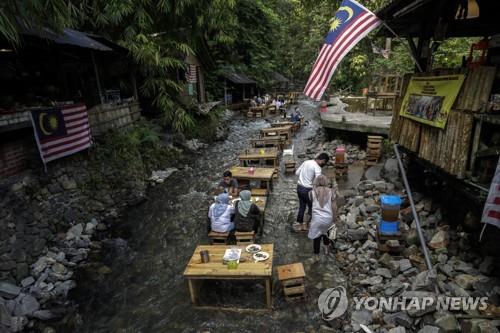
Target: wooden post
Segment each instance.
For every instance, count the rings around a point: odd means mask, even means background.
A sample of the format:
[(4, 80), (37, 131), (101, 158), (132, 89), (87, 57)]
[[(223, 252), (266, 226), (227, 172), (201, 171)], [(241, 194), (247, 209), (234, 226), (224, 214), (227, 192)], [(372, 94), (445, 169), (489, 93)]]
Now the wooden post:
[(470, 166), (471, 176), (474, 176), (475, 174), (476, 155), (479, 148), (480, 142), (480, 138), (483, 120), (481, 117), (480, 119), (476, 120), (475, 128), (474, 131), (472, 149), (471, 153)]
[(100, 81), (98, 70), (96, 63), (94, 53), (92, 49), (91, 52), (91, 57), (95, 73), (98, 91), (100, 102), (101, 104), (105, 104), (104, 103)]

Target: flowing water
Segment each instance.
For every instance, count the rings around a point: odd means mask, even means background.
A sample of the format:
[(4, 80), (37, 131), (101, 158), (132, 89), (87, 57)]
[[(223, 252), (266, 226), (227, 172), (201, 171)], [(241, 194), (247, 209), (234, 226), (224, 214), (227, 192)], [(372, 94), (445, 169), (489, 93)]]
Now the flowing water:
[[(295, 176), (286, 176), (281, 172), (269, 200), (266, 212), (264, 232), (258, 243), (274, 243), (274, 266), (303, 261), (307, 276), (306, 284), (308, 297), (306, 301), (291, 304), (284, 301), (275, 270), (274, 273), (273, 312), (243, 313), (223, 311), (199, 310), (192, 307), (183, 271), (197, 244), (208, 244), (206, 233), (206, 218), (210, 197), (209, 193), (216, 185), (223, 171), (236, 164), (240, 151), (248, 147), (250, 138), (257, 137), (260, 128), (269, 126), (267, 121), (234, 118), (230, 126), (230, 132), (227, 141), (216, 143), (192, 158), (189, 166), (175, 173), (162, 184), (151, 189), (148, 195), (149, 201), (129, 210), (120, 223), (119, 230), (127, 230), (128, 247), (119, 251), (107, 252), (103, 260), (111, 267), (111, 273), (100, 279), (90, 276), (96, 272), (83, 271), (74, 297), (79, 304), (80, 319), (76, 331), (85, 332), (316, 332), (323, 323), (317, 304), (317, 297), (324, 289), (346, 284), (345, 278), (337, 266), (334, 255), (323, 256), (319, 263), (312, 263), (312, 243), (305, 234), (294, 233), (291, 228), (298, 205)], [(265, 307), (264, 286), (256, 281), (242, 282), (214, 282), (205, 284), (201, 296), (202, 302), (213, 305), (243, 305), (247, 307)], [(297, 134), (294, 140), (296, 160), (299, 162), (315, 153), (314, 149), (325, 139), (314, 105), (302, 103), (301, 108), (309, 122)]]

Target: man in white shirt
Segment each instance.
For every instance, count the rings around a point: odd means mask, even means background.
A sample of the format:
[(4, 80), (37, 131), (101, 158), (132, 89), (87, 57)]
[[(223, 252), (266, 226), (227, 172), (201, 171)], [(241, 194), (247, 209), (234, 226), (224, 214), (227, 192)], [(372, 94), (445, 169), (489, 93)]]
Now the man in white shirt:
[(296, 173), (299, 177), (297, 187), (297, 192), (299, 200), (299, 209), (297, 217), (297, 222), (300, 226), (300, 230), (307, 230), (307, 226), (304, 222), (304, 215), (307, 205), (308, 209), (308, 214), (311, 215), (312, 203), (308, 193), (312, 190), (314, 178), (322, 174), (322, 170), (321, 168), (327, 164), (329, 160), (329, 155), (326, 153), (321, 153), (313, 160), (308, 160), (302, 163), (300, 167), (297, 169)]

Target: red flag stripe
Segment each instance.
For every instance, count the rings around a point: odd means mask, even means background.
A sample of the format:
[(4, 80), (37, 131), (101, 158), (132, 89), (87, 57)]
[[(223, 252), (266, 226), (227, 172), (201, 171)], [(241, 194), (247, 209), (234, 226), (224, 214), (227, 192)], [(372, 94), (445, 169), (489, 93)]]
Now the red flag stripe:
[(309, 97), (310, 96), (313, 98), (317, 98), (318, 93), (323, 87), (326, 83), (325, 82), (330, 75), (331, 70), (338, 59), (338, 55), (351, 45), (356, 38), (366, 30), (373, 22), (379, 20), (368, 14), (367, 14), (360, 17), (354, 26), (343, 34), (341, 39), (339, 38), (337, 44), (333, 46), (329, 54), (329, 58), (324, 66), (325, 68), (316, 78), (313, 82), (314, 87), (310, 93)]
[(89, 148), (91, 144), (90, 141), (86, 143), (76, 146), (68, 147), (67, 150), (64, 151), (58, 154), (50, 156), (51, 157), (46, 157), (45, 160), (47, 162), (75, 153), (87, 148)]
[[(345, 32), (338, 36), (334, 43), (330, 44), (324, 44), (328, 46), (327, 51), (323, 53), (322, 58), (318, 57), (319, 62), (319, 66), (317, 68), (313, 68), (306, 90), (309, 91), (311, 88), (311, 86), (315, 86), (315, 81), (319, 75), (324, 72), (324, 69), (327, 65), (329, 59), (331, 59), (331, 55), (336, 49), (338, 44), (336, 43), (341, 43), (350, 35), (351, 31), (357, 27), (357, 26), (370, 15), (365, 13), (361, 15), (354, 21), (349, 24), (346, 28)], [(340, 45), (337, 47), (342, 47)]]
[(313, 98), (318, 99), (320, 98), (326, 89), (335, 70), (343, 57), (371, 30), (379, 24), (378, 18), (373, 18), (367, 22), (363, 28), (363, 31), (358, 32), (357, 34), (353, 34), (351, 38), (347, 43), (347, 45), (344, 44), (344, 48), (337, 50), (333, 57), (333, 61), (330, 63), (330, 67), (324, 72), (324, 79), (317, 85), (316, 94), (314, 94)]
[(88, 136), (83, 138), (72, 141), (74, 142), (69, 142), (68, 144), (57, 147), (51, 148), (44, 150), (44, 157), (49, 157), (55, 154), (67, 151), (68, 150), (73, 148), (73, 147), (81, 145), (90, 142), (90, 138)]
[(493, 218), (498, 219), (500, 220), (500, 211), (490, 210), (488, 213), (488, 217), (489, 217)]
[(64, 115), (64, 119), (66, 124), (68, 124), (74, 121), (76, 121), (84, 119), (88, 119), (87, 115), (79, 112), (79, 113), (71, 115), (70, 116)]
[(311, 78), (313, 76), (320, 66), (320, 64), (325, 53), (329, 51), (328, 50), (330, 46), (329, 44), (323, 44), (323, 45), (314, 64), (312, 68), (312, 72), (308, 81), (304, 89), (304, 92), (308, 90), (312, 82)]
[(495, 197), (493, 203), (493, 204), (498, 205), (500, 205), (500, 197)]
[(77, 134), (81, 131), (89, 128), (89, 126), (88, 122), (86, 123), (78, 124), (70, 127), (66, 127), (66, 130), (67, 134), (63, 136), (56, 137), (40, 140), (41, 145), (45, 145), (47, 143), (56, 141), (67, 137), (71, 135)]
[(88, 137), (89, 133), (88, 127), (87, 129), (83, 129), (73, 135), (69, 137), (67, 136), (61, 139), (42, 144), (43, 149), (48, 149), (61, 146), (62, 145), (66, 145), (66, 144), (74, 142), (79, 139), (86, 137)]

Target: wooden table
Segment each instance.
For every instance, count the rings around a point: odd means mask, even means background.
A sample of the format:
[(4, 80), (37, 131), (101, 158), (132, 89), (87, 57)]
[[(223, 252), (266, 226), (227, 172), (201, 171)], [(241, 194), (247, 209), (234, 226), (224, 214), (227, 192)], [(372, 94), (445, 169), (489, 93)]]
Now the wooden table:
[(250, 180), (248, 181), (254, 180), (264, 182), (266, 183), (266, 187), (269, 192), (272, 190), (272, 182), (273, 176), (275, 169), (273, 168), (254, 168), (254, 174), (248, 174), (249, 167), (239, 167), (237, 166), (230, 169), (230, 171), (235, 179), (240, 180)]
[(250, 107), (248, 113), (252, 113), (252, 117), (257, 117), (258, 114), (260, 117), (264, 117), (266, 116), (267, 108), (266, 106), (253, 106), (255, 107)]
[[(254, 262), (250, 254), (245, 251), (245, 247), (239, 247), (243, 249), (242, 254), (242, 258), (247, 259), (243, 262), (241, 261), (236, 269), (229, 269), (223, 263), (223, 256), (226, 249), (233, 247), (232, 245), (198, 245), (195, 250), (193, 255), (189, 261), (183, 275), (187, 279), (191, 300), (194, 306), (198, 306), (199, 284), (200, 280), (205, 280), (209, 279), (216, 280), (264, 280), (266, 289), (266, 305), (268, 310), (272, 310), (272, 292), (273, 250), (273, 244), (262, 244), (262, 251), (268, 252), (270, 256), (266, 261), (260, 262)], [(200, 251), (209, 250), (209, 263), (201, 263)], [(212, 307), (203, 307), (206, 308), (214, 308)]]
[(277, 168), (279, 165), (279, 160), (278, 155), (279, 153), (277, 148), (273, 147), (274, 148), (253, 148), (247, 149), (240, 154), (239, 158), (240, 162), (240, 166), (250, 166), (253, 161), (257, 161), (259, 166), (270, 166), (265, 164), (271, 161), (272, 167)]
[(276, 136), (272, 136), (270, 137), (263, 138), (257, 139), (251, 139), (251, 143), (252, 147), (256, 148), (261, 147), (265, 147), (269, 148), (270, 147), (274, 147), (280, 150), (282, 150), (286, 144), (285, 140), (284, 140), (280, 137)]
[(279, 122), (271, 123), (271, 127), (275, 128), (280, 127), (291, 126), (292, 133), (293, 132), (299, 131), (301, 123), (300, 122), (282, 121), (277, 121)]
[(287, 144), (291, 143), (291, 138), (292, 126), (283, 126), (281, 127), (275, 127), (265, 128), (261, 129), (261, 138), (265, 138), (277, 136), (279, 137), (283, 137)]

